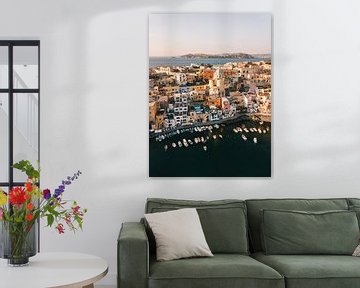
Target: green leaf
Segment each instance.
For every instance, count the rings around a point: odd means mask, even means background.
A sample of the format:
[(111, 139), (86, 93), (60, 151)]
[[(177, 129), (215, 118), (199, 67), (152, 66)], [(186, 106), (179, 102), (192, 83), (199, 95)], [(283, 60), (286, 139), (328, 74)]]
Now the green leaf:
[(28, 177), (34, 179), (38, 180), (40, 177), (40, 168), (36, 169), (33, 166), (30, 161), (26, 160), (22, 160), (18, 162), (14, 164), (13, 163), (13, 168), (15, 168), (23, 172), (25, 172)]
[(47, 222), (48, 226), (50, 226), (51, 227), (54, 221), (54, 216), (50, 214), (47, 215), (47, 220), (48, 224)]

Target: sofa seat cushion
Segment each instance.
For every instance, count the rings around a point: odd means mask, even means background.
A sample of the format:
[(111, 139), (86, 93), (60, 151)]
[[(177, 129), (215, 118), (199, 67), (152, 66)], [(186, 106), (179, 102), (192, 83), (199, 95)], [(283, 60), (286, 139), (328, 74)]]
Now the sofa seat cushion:
[(172, 261), (160, 262), (155, 261), (154, 259), (150, 261), (149, 276), (149, 288), (160, 288), (164, 287), (179, 288), (220, 288), (218, 287), (227, 288), (241, 287), (252, 288), (285, 288), (284, 279), (278, 272), (246, 255), (226, 254), (216, 254), (212, 258), (196, 258), (176, 260)]
[(358, 257), (338, 255), (266, 255), (263, 253), (256, 253), (251, 256), (257, 260), (273, 268), (285, 277), (286, 288), (316, 288), (320, 287), (333, 288), (356, 288), (360, 287), (360, 258)]

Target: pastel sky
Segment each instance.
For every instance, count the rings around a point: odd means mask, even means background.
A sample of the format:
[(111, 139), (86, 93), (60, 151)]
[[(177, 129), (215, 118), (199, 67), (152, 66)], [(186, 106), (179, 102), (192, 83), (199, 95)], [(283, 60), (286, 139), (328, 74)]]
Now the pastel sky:
[(241, 52), (253, 54), (260, 54), (271, 53), (271, 15), (266, 13), (159, 13), (149, 14), (149, 56), (178, 56), (190, 53), (230, 53)]

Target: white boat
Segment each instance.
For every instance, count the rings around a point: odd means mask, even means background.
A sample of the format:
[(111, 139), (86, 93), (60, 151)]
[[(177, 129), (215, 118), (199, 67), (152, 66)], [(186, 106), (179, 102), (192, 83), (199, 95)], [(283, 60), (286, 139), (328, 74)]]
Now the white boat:
[(182, 145), (181, 141), (178, 141), (178, 146), (181, 147), (182, 147)]
[(263, 123), (263, 121), (260, 121), (259, 124), (262, 125)]
[(213, 126), (217, 129), (220, 127), (218, 126), (220, 125), (216, 124)]
[(189, 145), (186, 141), (184, 144), (185, 147), (188, 147)]
[(195, 145), (196, 144), (198, 143), (198, 138), (194, 138)]
[(254, 132), (258, 132), (257, 128), (253, 128)]
[(238, 133), (238, 130), (235, 128), (232, 130), (236, 133)]
[(250, 131), (246, 128), (243, 128), (244, 132), (248, 133)]
[(176, 143), (173, 142), (172, 145), (173, 148), (176, 148)]
[(269, 133), (270, 129), (268, 126), (266, 129)]
[(187, 141), (184, 137), (183, 142), (184, 145), (187, 144)]
[(254, 136), (253, 141), (256, 145), (257, 143), (257, 138), (255, 137)]
[(265, 134), (267, 132), (264, 128), (263, 133)]
[(222, 139), (223, 139), (223, 137), (220, 133), (218, 136)]
[(216, 135), (213, 135), (213, 139), (215, 140), (217, 138)]
[(190, 139), (189, 138), (188, 143), (191, 145), (193, 145), (193, 141)]
[(178, 134), (180, 134), (180, 131), (178, 130), (175, 132)]
[(168, 147), (166, 144), (164, 147), (165, 152), (166, 150), (167, 152)]
[(205, 142), (205, 141), (204, 137), (201, 137), (201, 142)]
[(204, 151), (207, 151), (207, 146), (203, 146)]
[(262, 134), (262, 130), (259, 128), (258, 130), (259, 134)]
[(241, 136), (244, 141), (248, 140), (247, 139), (247, 138), (243, 133), (242, 136)]

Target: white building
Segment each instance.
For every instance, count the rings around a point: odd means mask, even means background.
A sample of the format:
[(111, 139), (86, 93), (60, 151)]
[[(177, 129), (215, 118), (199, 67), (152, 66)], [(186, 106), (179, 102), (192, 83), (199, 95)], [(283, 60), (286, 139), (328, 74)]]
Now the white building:
[(176, 73), (175, 75), (175, 79), (177, 84), (180, 85), (186, 84), (187, 80), (187, 77), (185, 73)]

